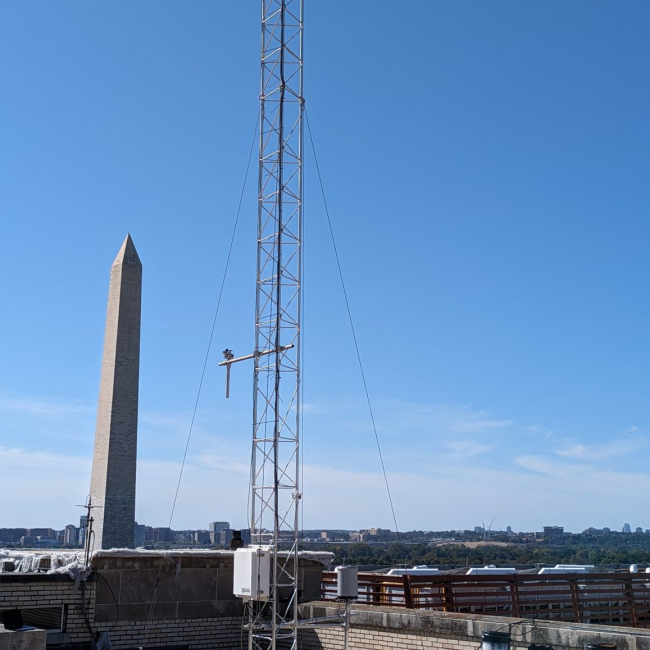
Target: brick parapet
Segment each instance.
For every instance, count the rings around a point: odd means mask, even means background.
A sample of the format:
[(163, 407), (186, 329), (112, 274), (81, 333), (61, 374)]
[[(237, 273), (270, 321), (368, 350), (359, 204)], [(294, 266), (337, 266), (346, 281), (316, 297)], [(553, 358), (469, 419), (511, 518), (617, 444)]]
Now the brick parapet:
[(28, 577), (40, 579), (32, 583), (3, 581), (0, 587), (0, 609), (43, 607), (64, 607), (65, 619), (63, 633), (51, 635), (51, 640), (73, 646), (89, 644), (92, 630), (94, 634), (109, 631), (113, 648), (122, 649), (138, 647), (145, 644), (149, 647), (172, 646), (187, 646), (194, 650), (207, 650), (213, 648), (233, 649), (239, 646), (242, 616), (229, 616), (194, 618), (129, 621), (95, 621), (97, 582), (76, 583), (69, 578), (64, 582), (57, 576), (48, 576), (55, 579), (49, 582), (43, 582), (42, 576), (19, 576), (24, 579)]

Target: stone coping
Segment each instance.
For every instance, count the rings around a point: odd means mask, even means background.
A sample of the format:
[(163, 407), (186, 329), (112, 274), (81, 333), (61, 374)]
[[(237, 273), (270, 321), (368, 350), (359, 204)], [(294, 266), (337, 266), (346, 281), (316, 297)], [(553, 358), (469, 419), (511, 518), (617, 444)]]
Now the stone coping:
[[(588, 644), (615, 643), (618, 650), (650, 650), (650, 629), (591, 624), (565, 623), (560, 621), (528, 619), (472, 614), (448, 613), (436, 611), (414, 610), (396, 607), (366, 605), (353, 603), (351, 608), (354, 615), (351, 620), (352, 627), (385, 628), (389, 631), (396, 630), (427, 636), (454, 636), (467, 637), (480, 643), (482, 633), (489, 631), (512, 631), (512, 645), (528, 646), (535, 635), (534, 642), (554, 647), (583, 648)], [(339, 602), (314, 601), (301, 604), (302, 618), (314, 618), (336, 615), (342, 611)]]
[[(147, 557), (174, 556), (217, 557), (221, 556), (230, 557), (237, 551), (215, 549), (146, 549), (142, 548), (134, 549), (116, 549), (98, 550), (93, 552), (92, 557)], [(299, 558), (328, 561), (330, 565), (335, 554), (329, 552), (299, 550)], [(289, 553), (285, 550), (281, 550), (278, 555), (286, 557)]]
[[(96, 551), (92, 553), (91, 564), (96, 567), (98, 560), (110, 558), (132, 560), (150, 558), (164, 558), (172, 562), (174, 558), (209, 559), (232, 558), (236, 551), (211, 549), (110, 549)], [(299, 560), (307, 560), (321, 564), (324, 570), (329, 570), (332, 565), (334, 554), (329, 552), (307, 551), (300, 550), (298, 554)], [(280, 557), (288, 557), (288, 551), (279, 551)]]

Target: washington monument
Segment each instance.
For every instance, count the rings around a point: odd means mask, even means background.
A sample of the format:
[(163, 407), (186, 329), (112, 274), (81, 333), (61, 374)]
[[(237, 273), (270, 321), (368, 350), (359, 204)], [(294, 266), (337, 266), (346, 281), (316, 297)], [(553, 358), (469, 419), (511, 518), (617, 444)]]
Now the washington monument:
[(128, 234), (113, 263), (111, 273), (94, 449), (90, 493), (92, 499), (95, 537), (93, 549), (132, 548), (134, 544), (139, 369), (142, 266), (130, 235)]

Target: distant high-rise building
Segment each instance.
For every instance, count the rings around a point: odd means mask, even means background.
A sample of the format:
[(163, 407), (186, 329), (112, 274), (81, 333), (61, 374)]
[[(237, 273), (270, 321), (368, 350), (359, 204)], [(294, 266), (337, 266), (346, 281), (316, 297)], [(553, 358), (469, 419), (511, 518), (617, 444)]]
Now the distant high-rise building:
[(72, 524), (70, 524), (65, 527), (63, 543), (67, 546), (78, 546), (78, 531), (77, 527)]
[(643, 531), (642, 527), (636, 527), (635, 532), (638, 533), (643, 533)]
[(221, 522), (213, 522), (209, 524), (210, 542), (213, 544), (224, 544), (220, 540), (220, 532), (226, 530), (230, 530), (230, 523), (223, 521)]
[(512, 529), (510, 525), (509, 524), (506, 528), (506, 532), (509, 534), (513, 533), (512, 532)]
[(474, 528), (474, 532), (480, 534), (484, 533), (483, 532), (483, 527), (481, 526), (475, 526)]
[(88, 518), (87, 515), (80, 515), (79, 537), (79, 541), (78, 545), (81, 547), (85, 547), (86, 530)]
[(564, 528), (561, 526), (543, 526), (544, 537), (562, 537), (564, 534)]
[(597, 529), (593, 527), (590, 527), (583, 531), (583, 534), (592, 535), (601, 535), (605, 532), (604, 529)]
[(17, 543), (21, 541), (19, 540), (27, 534), (27, 530), (22, 528), (0, 528), (0, 542), (7, 543)]
[[(216, 544), (228, 546), (233, 538), (233, 529), (225, 529), (227, 530), (222, 530), (217, 533), (218, 536)], [(240, 532), (242, 541), (248, 546), (251, 542), (251, 533), (250, 529), (242, 529)]]
[(611, 533), (611, 529), (607, 527), (603, 527), (602, 531), (603, 531), (604, 534), (608, 534)]
[(631, 528), (629, 523), (625, 523), (622, 529), (622, 532), (625, 533), (631, 533)]
[(32, 529), (26, 529), (26, 536), (35, 538), (42, 537), (50, 539), (55, 537), (55, 531), (50, 528), (34, 528)]
[(204, 530), (194, 531), (194, 544), (209, 544), (211, 541), (209, 532)]
[(225, 529), (211, 534), (211, 539), (214, 534), (215, 541), (214, 544), (227, 546), (230, 542), (234, 532), (230, 529)]
[(174, 541), (174, 531), (167, 527), (155, 527), (154, 530), (154, 543), (170, 543)]
[(141, 525), (136, 522), (134, 528), (134, 543), (136, 547), (144, 545), (146, 541), (146, 525)]
[(360, 529), (359, 532), (362, 537), (362, 541), (386, 541), (390, 539), (393, 535), (391, 529), (373, 528), (368, 529)]

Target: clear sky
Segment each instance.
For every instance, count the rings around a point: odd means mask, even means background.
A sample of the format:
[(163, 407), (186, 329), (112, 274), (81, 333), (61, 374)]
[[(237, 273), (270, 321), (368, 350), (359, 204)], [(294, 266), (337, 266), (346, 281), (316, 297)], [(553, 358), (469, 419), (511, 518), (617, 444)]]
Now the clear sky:
[[(537, 529), (543, 524), (650, 528), (645, 506), (650, 492), (650, 306), (649, 302), (650, 6), (646, 1), (388, 0), (306, 0), (306, 99), (401, 529), (469, 528), (495, 516), (494, 528)], [(92, 2), (30, 0), (0, 4), (0, 216), (2, 224), (0, 350), (0, 526), (62, 526), (77, 519), (88, 490), (110, 264), (129, 231), (144, 265), (137, 520), (154, 526), (167, 523), (259, 104), (259, 2), (155, 0)], [(306, 199), (304, 527), (393, 527), (311, 156), (308, 151)], [(234, 368), (231, 400), (225, 401), (219, 351), (227, 346), (244, 355), (253, 345), (256, 181), (253, 167), (173, 528), (200, 528), (217, 519), (245, 526), (251, 427), (251, 368)]]

